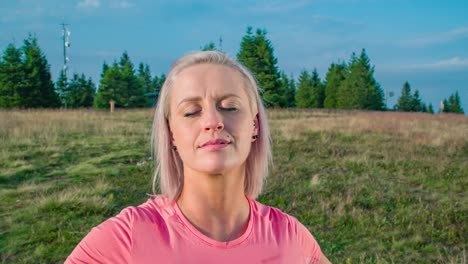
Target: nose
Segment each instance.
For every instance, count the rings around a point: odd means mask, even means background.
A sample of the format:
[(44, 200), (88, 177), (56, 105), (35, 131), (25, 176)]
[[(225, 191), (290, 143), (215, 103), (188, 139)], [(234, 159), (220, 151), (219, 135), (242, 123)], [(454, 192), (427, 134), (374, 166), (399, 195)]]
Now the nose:
[(205, 132), (222, 131), (224, 128), (224, 124), (223, 119), (221, 115), (217, 110), (215, 106), (214, 109), (210, 109), (206, 111), (205, 110), (204, 129)]

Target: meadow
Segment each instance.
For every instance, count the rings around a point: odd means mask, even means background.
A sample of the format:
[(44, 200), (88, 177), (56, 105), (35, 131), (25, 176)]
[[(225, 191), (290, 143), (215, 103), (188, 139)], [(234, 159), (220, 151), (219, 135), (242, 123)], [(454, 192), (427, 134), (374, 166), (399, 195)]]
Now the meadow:
[[(330, 112), (314, 110), (269, 110), (274, 152), (274, 163), (260, 202), (277, 207), (297, 217), (312, 233), (321, 245), (323, 251), (333, 263), (467, 263), (468, 183), (468, 117), (461, 115), (383, 112)], [(151, 180), (153, 168), (150, 145), (152, 109), (119, 111), (112, 113), (90, 110), (26, 110), (0, 111), (0, 262), (5, 263), (61, 263), (93, 226), (114, 215), (127, 206), (143, 203), (151, 193)]]

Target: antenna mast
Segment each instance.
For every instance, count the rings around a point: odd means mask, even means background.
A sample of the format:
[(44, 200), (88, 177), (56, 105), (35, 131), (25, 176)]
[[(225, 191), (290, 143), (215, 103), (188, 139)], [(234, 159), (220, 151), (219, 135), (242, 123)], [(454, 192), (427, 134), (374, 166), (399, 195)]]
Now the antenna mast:
[(62, 23), (61, 26), (62, 26), (63, 52), (63, 69), (65, 76), (66, 77), (67, 77), (68, 63), (69, 59), (67, 55), (67, 50), (70, 46), (70, 43), (69, 38), (71, 33), (68, 29), (67, 26), (71, 25), (69, 24)]

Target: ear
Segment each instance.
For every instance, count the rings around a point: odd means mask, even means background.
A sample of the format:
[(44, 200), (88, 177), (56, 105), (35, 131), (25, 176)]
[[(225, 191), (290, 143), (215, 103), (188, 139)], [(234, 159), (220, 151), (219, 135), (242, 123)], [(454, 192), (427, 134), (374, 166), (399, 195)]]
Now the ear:
[[(259, 122), (258, 113), (257, 113), (254, 118), (253, 121), (252, 137), (254, 136), (258, 136), (259, 130), (260, 132), (259, 126)], [(252, 142), (255, 142), (257, 139), (256, 138), (252, 138)]]

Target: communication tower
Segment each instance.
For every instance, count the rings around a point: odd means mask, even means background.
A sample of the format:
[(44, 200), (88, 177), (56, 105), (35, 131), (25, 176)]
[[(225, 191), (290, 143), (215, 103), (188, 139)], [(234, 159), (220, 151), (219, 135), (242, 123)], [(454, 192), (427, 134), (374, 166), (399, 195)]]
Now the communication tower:
[(66, 78), (67, 76), (68, 65), (69, 59), (67, 54), (67, 50), (70, 46), (70, 37), (71, 33), (67, 27), (69, 24), (62, 23), (62, 30), (63, 50), (63, 71), (65, 75)]

